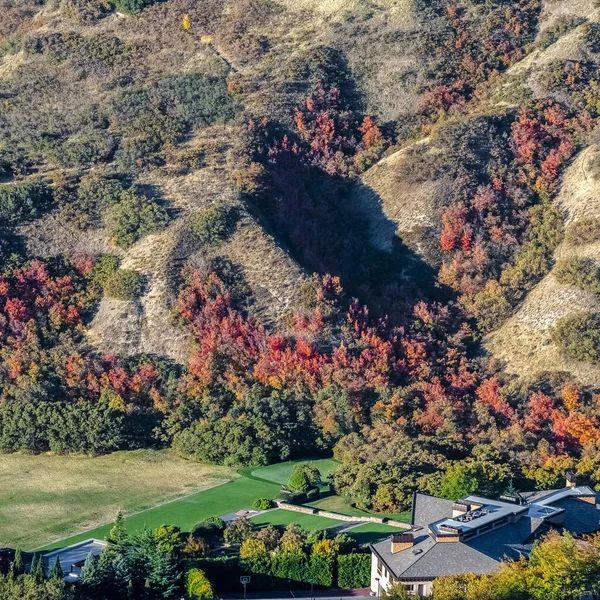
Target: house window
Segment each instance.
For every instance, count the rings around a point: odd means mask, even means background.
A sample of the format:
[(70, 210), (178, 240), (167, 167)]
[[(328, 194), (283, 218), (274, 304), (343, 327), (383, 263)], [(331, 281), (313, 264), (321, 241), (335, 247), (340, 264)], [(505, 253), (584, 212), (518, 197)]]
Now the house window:
[(380, 559), (377, 559), (377, 573), (380, 577), (382, 574), (382, 563)]

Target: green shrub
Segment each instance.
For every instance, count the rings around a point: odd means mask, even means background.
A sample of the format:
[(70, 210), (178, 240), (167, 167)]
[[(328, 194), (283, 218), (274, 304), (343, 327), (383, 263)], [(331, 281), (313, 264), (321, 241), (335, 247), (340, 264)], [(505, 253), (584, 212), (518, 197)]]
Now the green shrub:
[(76, 19), (83, 23), (90, 24), (104, 16), (108, 10), (108, 2), (105, 0), (62, 0), (61, 5), (61, 9), (68, 17)]
[(198, 600), (210, 599), (214, 597), (214, 593), (210, 582), (203, 571), (195, 568), (188, 571), (186, 577), (186, 589), (188, 596), (192, 599), (200, 599)]
[(292, 492), (307, 492), (312, 487), (319, 484), (321, 481), (321, 475), (318, 469), (308, 463), (300, 463), (295, 465), (287, 483), (287, 488)]
[(226, 526), (225, 522), (219, 516), (212, 516), (194, 525), (191, 531), (192, 535), (197, 538), (206, 537), (221, 536)]
[(53, 196), (52, 191), (46, 182), (40, 179), (33, 179), (25, 181), (7, 184), (0, 184), (0, 226), (14, 225), (37, 217), (41, 212), (49, 207), (52, 201)]
[(71, 191), (70, 186), (66, 185), (57, 188), (55, 195), (62, 217), (69, 225), (81, 230), (100, 227), (102, 224), (101, 213), (119, 202), (121, 195), (125, 190), (119, 180), (100, 176), (96, 174), (83, 175), (75, 191)]
[(107, 160), (115, 149), (116, 145), (114, 137), (105, 130), (92, 128), (82, 130), (70, 138), (64, 143), (60, 152), (57, 152), (57, 162), (62, 166), (67, 168), (82, 167), (90, 167), (99, 162)]
[(541, 33), (538, 40), (538, 44), (541, 49), (545, 49), (556, 42), (561, 37), (578, 26), (585, 22), (584, 18), (579, 17), (562, 15), (551, 28), (547, 29)]
[(216, 525), (218, 529), (222, 531), (225, 529), (226, 525), (225, 521), (218, 516), (211, 516), (206, 519), (205, 518), (205, 522), (210, 523)]
[(132, 300), (137, 298), (141, 295), (143, 288), (143, 276), (135, 270), (125, 269), (116, 271), (105, 283), (104, 288), (106, 296), (122, 300)]
[(185, 123), (186, 126), (205, 126), (217, 122), (223, 122), (233, 119), (236, 113), (236, 108), (228, 92), (225, 80), (219, 77), (208, 77), (200, 73), (182, 73), (167, 76), (159, 80), (156, 87), (153, 91), (160, 99), (164, 111), (178, 122)]
[(550, 333), (553, 342), (566, 357), (587, 362), (597, 362), (600, 358), (600, 315), (584, 311), (580, 311), (569, 314), (560, 319)]
[(281, 490), (280, 494), (283, 501), (290, 504), (301, 504), (307, 501), (307, 494), (304, 492), (293, 492), (286, 490)]
[(128, 246), (144, 236), (162, 229), (166, 225), (168, 218), (166, 211), (152, 199), (129, 190), (121, 193), (119, 202), (108, 209), (104, 214), (104, 221), (110, 237), (114, 243), (120, 246)]
[(553, 272), (554, 276), (559, 283), (567, 285), (574, 285), (584, 290), (600, 293), (600, 270), (593, 260), (585, 257), (570, 256), (558, 261)]
[(370, 582), (371, 558), (371, 554), (348, 554), (346, 555), (339, 555), (337, 561), (337, 584), (339, 588), (348, 589), (364, 588), (369, 586)]
[(226, 240), (235, 231), (237, 213), (236, 208), (220, 203), (211, 207), (194, 217), (191, 222), (191, 229), (194, 234), (203, 245), (215, 246)]
[(596, 217), (588, 217), (568, 225), (565, 230), (565, 242), (571, 246), (578, 246), (592, 243), (600, 240), (600, 220)]
[(258, 498), (253, 502), (252, 507), (253, 508), (257, 510), (266, 510), (272, 507), (272, 500), (268, 498)]
[(87, 274), (88, 287), (95, 293), (99, 294), (101, 290), (103, 290), (108, 280), (112, 278), (117, 271), (119, 266), (119, 260), (116, 256), (109, 254), (104, 254), (97, 259), (93, 267)]

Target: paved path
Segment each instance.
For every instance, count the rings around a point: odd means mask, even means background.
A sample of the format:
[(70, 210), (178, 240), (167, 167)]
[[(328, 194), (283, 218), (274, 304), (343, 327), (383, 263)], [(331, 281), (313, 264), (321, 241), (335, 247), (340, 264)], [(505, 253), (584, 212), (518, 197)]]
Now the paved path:
[(220, 515), (220, 517), (224, 522), (228, 523), (236, 520), (241, 513), (244, 513), (243, 516), (248, 519), (251, 519), (257, 516), (277, 510), (279, 508), (275, 507), (264, 510), (244, 509), (239, 510), (241, 511), (227, 513), (223, 515)]

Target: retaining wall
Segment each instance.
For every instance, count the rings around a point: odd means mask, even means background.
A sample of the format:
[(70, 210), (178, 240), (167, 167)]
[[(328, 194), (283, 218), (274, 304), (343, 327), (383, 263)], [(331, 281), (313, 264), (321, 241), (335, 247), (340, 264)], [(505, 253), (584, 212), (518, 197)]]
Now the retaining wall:
[(312, 514), (327, 518), (350, 522), (367, 522), (384, 524), (397, 527), (403, 529), (410, 529), (412, 525), (394, 520), (388, 520), (373, 516), (352, 516), (344, 515), (329, 511), (325, 511), (302, 505), (296, 505), (277, 500), (274, 501), (278, 508), (305, 514)]

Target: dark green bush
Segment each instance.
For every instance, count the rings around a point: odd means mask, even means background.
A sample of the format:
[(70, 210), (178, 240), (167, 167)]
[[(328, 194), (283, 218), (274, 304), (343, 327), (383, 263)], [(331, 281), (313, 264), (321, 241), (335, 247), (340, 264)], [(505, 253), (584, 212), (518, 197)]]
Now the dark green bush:
[(162, 229), (168, 221), (167, 211), (151, 199), (127, 189), (120, 196), (119, 202), (106, 210), (102, 216), (109, 235), (113, 242), (120, 246), (128, 246), (144, 236)]
[(560, 319), (550, 333), (552, 341), (567, 358), (589, 362), (597, 362), (600, 358), (600, 315), (584, 311), (580, 311), (569, 314)]
[(600, 293), (600, 269), (591, 258), (574, 256), (570, 256), (563, 259), (559, 260), (555, 266), (553, 273), (557, 281), (562, 284), (569, 285), (574, 285), (582, 289), (596, 293)]
[(218, 203), (194, 217), (191, 222), (191, 228), (193, 233), (202, 244), (211, 246), (215, 246), (224, 241), (231, 236), (235, 230), (237, 218), (237, 211), (235, 208), (222, 203)]
[(224, 523), (222, 529), (219, 525), (211, 521), (205, 520), (194, 525), (191, 532), (194, 537), (199, 538), (217, 537), (221, 537), (224, 529)]
[(214, 516), (214, 515), (205, 519), (205, 522), (215, 524), (219, 530), (223, 531), (226, 527), (226, 523), (218, 516)]
[(567, 33), (585, 22), (585, 18), (562, 15), (552, 27), (541, 33), (538, 39), (538, 44), (541, 49), (546, 49)]
[(73, 186), (69, 181), (66, 185), (58, 186), (54, 196), (60, 208), (61, 216), (69, 225), (81, 230), (102, 227), (102, 213), (110, 207), (118, 203), (124, 190), (123, 185), (116, 179), (104, 177), (94, 174), (82, 176), (77, 186)]
[(287, 490), (281, 490), (280, 495), (282, 500), (290, 504), (302, 504), (307, 501), (307, 496), (305, 492), (294, 492)]
[(126, 13), (132, 13), (137, 12), (142, 10), (148, 6), (155, 3), (158, 0), (111, 0), (111, 4), (114, 6), (115, 10)]
[(104, 34), (92, 35), (84, 35), (74, 32), (56, 32), (40, 34), (25, 39), (23, 45), (24, 51), (29, 54), (46, 54), (54, 60), (58, 62), (69, 60), (85, 72), (96, 72), (110, 69), (127, 60), (136, 57), (137, 49), (116, 37)]
[(596, 217), (588, 217), (567, 225), (565, 232), (565, 241), (568, 245), (575, 246), (588, 244), (600, 240), (600, 220)]
[(87, 273), (87, 278), (88, 286), (94, 293), (99, 295), (104, 288), (106, 284), (114, 275), (117, 272), (119, 264), (119, 260), (116, 256), (109, 254), (103, 254), (96, 261), (93, 268)]
[(270, 508), (271, 508), (272, 504), (273, 504), (271, 499), (267, 498), (258, 498), (253, 502), (252, 507), (253, 508), (257, 510), (266, 510)]
[(183, 122), (187, 126), (205, 126), (217, 122), (229, 121), (235, 117), (237, 110), (227, 90), (226, 81), (222, 78), (208, 77), (200, 73), (184, 73), (167, 76), (159, 80), (154, 92), (158, 97), (165, 112), (179, 122)]
[(57, 152), (57, 160), (61, 166), (68, 168), (83, 167), (90, 167), (97, 163), (107, 160), (115, 150), (116, 144), (114, 137), (105, 130), (97, 129), (83, 129), (69, 139), (64, 143), (60, 152)]
[(89, 24), (94, 22), (107, 14), (109, 6), (107, 0), (62, 0), (61, 5), (61, 9), (66, 15), (83, 23)]
[(122, 300), (132, 300), (137, 298), (142, 294), (144, 278), (141, 274), (134, 270), (125, 269), (116, 271), (104, 284), (104, 289), (106, 296)]
[(52, 191), (46, 182), (40, 179), (19, 182), (7, 184), (0, 184), (0, 226), (14, 225), (34, 218), (40, 215), (41, 212), (49, 207), (52, 201), (53, 196)]
[(337, 563), (338, 568), (337, 573), (337, 582), (339, 588), (348, 589), (364, 588), (369, 586), (370, 582), (371, 558), (371, 554), (350, 554), (346, 555), (339, 555)]

